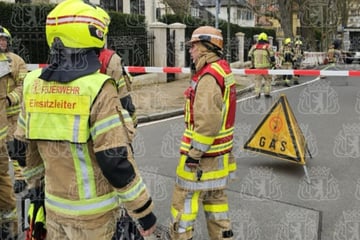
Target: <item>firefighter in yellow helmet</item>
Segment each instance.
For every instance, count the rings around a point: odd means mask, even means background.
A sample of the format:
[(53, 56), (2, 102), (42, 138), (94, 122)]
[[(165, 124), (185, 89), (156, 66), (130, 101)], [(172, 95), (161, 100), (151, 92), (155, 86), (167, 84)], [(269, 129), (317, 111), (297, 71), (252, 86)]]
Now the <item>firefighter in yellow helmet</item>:
[[(9, 127), (7, 138), (7, 146), (9, 154), (11, 160), (11, 152), (13, 148), (13, 134), (16, 128), (17, 118), (20, 111), (20, 104), (22, 100), (22, 86), (23, 80), (28, 71), (25, 61), (18, 55), (12, 52), (11, 49), (12, 38), (10, 32), (4, 27), (0, 26), (0, 36), (1, 40), (0, 49), (0, 60), (2, 65), (7, 65), (6, 69), (10, 70), (7, 74), (4, 72), (1, 77), (0, 81), (5, 82), (7, 85), (6, 89), (7, 93), (6, 99), (7, 99), (6, 109)], [(26, 187), (26, 183), (22, 175), (20, 166), (19, 166), (17, 161), (11, 161), (13, 166), (15, 179), (13, 188), (15, 193), (22, 192)]]
[[(272, 47), (269, 43), (267, 33), (261, 32), (258, 37), (257, 43), (252, 46), (248, 53), (248, 57), (252, 62), (253, 67), (257, 69), (268, 69), (272, 68), (275, 64), (275, 57), (274, 52)], [(271, 97), (271, 86), (272, 76), (267, 74), (261, 75), (255, 75), (255, 99), (259, 99), (261, 95), (262, 84), (262, 80), (265, 79), (264, 86), (264, 96), (268, 98)]]
[[(123, 59), (114, 51), (106, 47), (107, 44), (105, 42), (105, 48), (101, 49), (99, 54), (99, 58), (101, 65), (100, 72), (108, 75), (115, 79), (117, 83), (118, 87), (118, 91), (121, 104), (124, 109), (128, 111), (133, 120), (135, 128), (137, 125), (136, 108), (132, 100), (130, 93), (132, 90), (132, 78), (130, 74), (126, 71), (124, 66)], [(103, 8), (97, 7), (100, 16), (102, 16), (107, 25), (105, 32), (105, 36), (107, 36), (108, 31), (110, 23), (110, 17), (107, 12)]]
[[(280, 54), (279, 54), (281, 61), (281, 65), (283, 69), (292, 69), (293, 67), (295, 54), (294, 56), (294, 50), (292, 46), (292, 43), (291, 38), (286, 38), (284, 41), (284, 43), (280, 50)], [(291, 75), (283, 75), (284, 86), (285, 86), (289, 87), (291, 83), (293, 76)]]
[[(1, 184), (0, 189), (0, 221), (9, 227), (13, 226), (17, 226), (16, 209), (14, 192), (18, 193), (22, 191), (26, 188), (26, 184), (17, 161), (11, 161), (13, 164), (15, 181), (13, 185), (9, 176), (9, 158), (12, 159), (13, 147), (13, 136), (16, 126), (17, 120), (20, 110), (20, 104), (22, 100), (22, 87), (23, 79), (27, 72), (27, 68), (23, 59), (19, 56), (11, 51), (11, 33), (4, 27), (0, 25), (0, 106), (1, 110), (0, 137), (0, 180)], [(16, 229), (12, 230), (2, 227), (2, 234), (1, 239), (7, 239), (15, 237), (16, 233)], [(14, 236), (4, 236), (8, 233)], [(10, 223), (14, 221), (14, 225)]]
[(48, 67), (30, 72), (24, 80), (24, 106), (19, 117), (18, 125), (15, 135), (15, 154), (18, 161), (25, 165), (24, 174), (36, 197), (42, 193), (38, 185), (40, 178), (45, 177), (45, 202), (47, 239), (55, 240), (66, 239), (111, 239), (115, 230), (116, 219), (119, 215), (119, 200), (121, 200), (131, 216), (138, 222), (143, 236), (149, 236), (155, 229), (156, 217), (152, 212), (153, 202), (140, 175), (131, 151), (125, 125), (133, 122), (128, 113), (122, 109), (118, 99), (116, 82), (107, 75), (99, 73), (100, 63), (96, 52), (104, 47), (106, 23), (99, 17), (95, 6), (81, 0), (69, 0), (59, 3), (48, 15), (46, 21), (46, 38), (52, 54)]
[(236, 90), (234, 77), (227, 61), (223, 59), (223, 38), (220, 30), (210, 26), (203, 26), (195, 29), (189, 42), (193, 73), (190, 86), (185, 92), (186, 99), (185, 104), (185, 131), (181, 140), (180, 149), (180, 157), (176, 171), (176, 178), (171, 207), (171, 222), (170, 231), (172, 240), (185, 240), (192, 239), (195, 221), (198, 214), (199, 204), (202, 203), (206, 218), (208, 233), (208, 239), (232, 239), (233, 233), (229, 216), (229, 209), (228, 200), (225, 192), (229, 179), (235, 176), (236, 163), (232, 153), (235, 115), (236, 107)]

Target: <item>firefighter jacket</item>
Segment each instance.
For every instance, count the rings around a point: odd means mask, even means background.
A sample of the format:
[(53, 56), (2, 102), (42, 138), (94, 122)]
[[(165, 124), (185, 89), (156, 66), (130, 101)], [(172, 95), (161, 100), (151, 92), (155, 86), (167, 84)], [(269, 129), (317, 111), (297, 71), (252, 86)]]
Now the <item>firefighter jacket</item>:
[(136, 115), (135, 113), (136, 109), (131, 98), (130, 93), (132, 90), (132, 83), (130, 74), (126, 72), (124, 66), (123, 66), (121, 57), (114, 51), (109, 49), (104, 48), (100, 51), (99, 58), (101, 65), (100, 72), (108, 75), (112, 77), (116, 82), (118, 89), (118, 94), (122, 105), (125, 110), (127, 110), (133, 119), (135, 126), (137, 123)]
[[(236, 163), (234, 162), (230, 153), (233, 146), (233, 138), (236, 107), (236, 90), (235, 81), (229, 65), (225, 60), (219, 59), (215, 54), (209, 53), (204, 55), (202, 60), (204, 65), (200, 68), (198, 63), (197, 70), (192, 78), (191, 85), (185, 92), (186, 101), (185, 106), (185, 126), (186, 128), (181, 141), (180, 151), (181, 153), (180, 162), (177, 168), (177, 182), (181, 187), (189, 189), (224, 188), (227, 182), (228, 175), (236, 170)], [(195, 173), (184, 164), (187, 156), (201, 160), (201, 166), (207, 171), (204, 171), (201, 178), (201, 182), (198, 182), (198, 178)]]
[(284, 64), (288, 64), (292, 65), (294, 61), (294, 57), (295, 57), (293, 48), (289, 45), (284, 45), (280, 51), (280, 57), (283, 65)]
[(273, 67), (271, 66), (275, 64), (275, 57), (274, 52), (270, 44), (266, 43), (258, 43), (254, 45), (253, 45), (249, 52), (248, 56), (249, 56), (252, 62), (253, 67), (257, 69), (267, 69)]
[[(54, 81), (46, 81), (39, 78), (42, 70), (35, 70), (27, 75), (24, 81), (24, 108), (19, 116), (18, 127), (15, 133), (16, 139), (26, 143), (26, 166), (24, 170), (24, 175), (32, 188), (45, 173), (45, 197), (46, 217), (65, 225), (75, 225), (81, 228), (94, 229), (102, 226), (108, 221), (118, 215), (119, 201), (128, 209), (130, 215), (138, 221), (146, 229), (155, 223), (156, 218), (152, 213), (153, 203), (140, 176), (128, 143), (125, 124), (132, 121), (126, 111), (121, 108), (116, 91), (115, 82), (106, 75), (97, 72), (83, 76), (66, 83), (61, 83)], [(22, 156), (21, 152), (17, 151), (18, 155)]]
[(11, 52), (6, 52), (5, 55), (6, 55), (9, 69), (10, 72), (1, 78), (0, 81), (6, 81), (6, 89), (7, 93), (6, 98), (7, 99), (6, 108), (7, 116), (17, 115), (20, 111), (20, 106), (22, 99), (22, 86), (23, 80), (27, 73), (28, 72), (26, 64), (22, 58), (16, 54)]
[(23, 59), (19, 56), (14, 53), (10, 52), (6, 52), (4, 53), (0, 53), (0, 109), (1, 113), (0, 134), (0, 140), (7, 138), (7, 140), (11, 140), (12, 136), (12, 130), (16, 125), (16, 121), (13, 125), (14, 120), (7, 117), (15, 116), (19, 113), (20, 109), (20, 105), (22, 100), (22, 87), (23, 79), (27, 73), (27, 68), (25, 63)]

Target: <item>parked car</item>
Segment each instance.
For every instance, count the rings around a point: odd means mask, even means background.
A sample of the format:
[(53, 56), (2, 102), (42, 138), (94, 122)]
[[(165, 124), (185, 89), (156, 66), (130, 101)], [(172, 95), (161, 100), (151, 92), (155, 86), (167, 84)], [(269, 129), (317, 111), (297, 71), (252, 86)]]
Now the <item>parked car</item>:
[(343, 55), (344, 62), (347, 64), (351, 64), (355, 62), (360, 62), (360, 52), (354, 51), (342, 51)]

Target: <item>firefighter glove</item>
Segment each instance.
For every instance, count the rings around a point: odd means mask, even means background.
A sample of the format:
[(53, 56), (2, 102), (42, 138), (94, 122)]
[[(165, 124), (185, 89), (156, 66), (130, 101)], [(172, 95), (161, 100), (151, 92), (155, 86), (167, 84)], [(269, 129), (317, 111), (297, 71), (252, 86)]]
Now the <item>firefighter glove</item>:
[(45, 240), (47, 231), (45, 226), (46, 220), (46, 213), (44, 203), (44, 196), (45, 198), (44, 192), (42, 188), (32, 188), (34, 189), (30, 189), (28, 195), (31, 201), (30, 206), (28, 212), (28, 216), (29, 228), (26, 233), (26, 240)]
[(185, 162), (186, 166), (190, 168), (197, 168), (199, 166), (200, 160), (197, 160), (189, 156), (187, 156), (187, 158)]

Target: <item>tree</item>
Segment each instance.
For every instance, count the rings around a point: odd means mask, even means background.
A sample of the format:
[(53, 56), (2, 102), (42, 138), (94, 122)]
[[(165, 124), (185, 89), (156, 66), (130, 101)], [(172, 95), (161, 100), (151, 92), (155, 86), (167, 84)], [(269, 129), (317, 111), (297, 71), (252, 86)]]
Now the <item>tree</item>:
[(292, 25), (293, 4), (293, 0), (254, 0), (250, 5), (255, 14), (259, 17), (264, 16), (270, 17), (275, 19), (278, 20), (284, 33), (285, 38), (286, 37), (293, 37), (292, 28), (293, 23)]
[(280, 19), (279, 18), (281, 26), (284, 33), (284, 37), (288, 37), (293, 38), (293, 33), (292, 29), (293, 23), (292, 17), (293, 13), (293, 0), (278, 0), (279, 11)]
[[(300, 36), (306, 44), (308, 50), (318, 50), (327, 46), (328, 38), (333, 38), (336, 32), (337, 27), (341, 18), (340, 10), (343, 10), (343, 15), (349, 11), (344, 9), (344, 5), (345, 7), (349, 1), (360, 1), (360, 0), (253, 0), (253, 9), (258, 16), (264, 15), (273, 17), (278, 20), (284, 33), (284, 37), (288, 37), (293, 38), (295, 34)], [(294, 23), (293, 19), (294, 14), (299, 19), (300, 27), (294, 34), (293, 30)], [(269, 6), (276, 6), (277, 11), (275, 12), (268, 11)]]
[(192, 1), (193, 0), (163, 0), (163, 3), (167, 5), (173, 10), (176, 15), (184, 16), (188, 14), (189, 12)]

